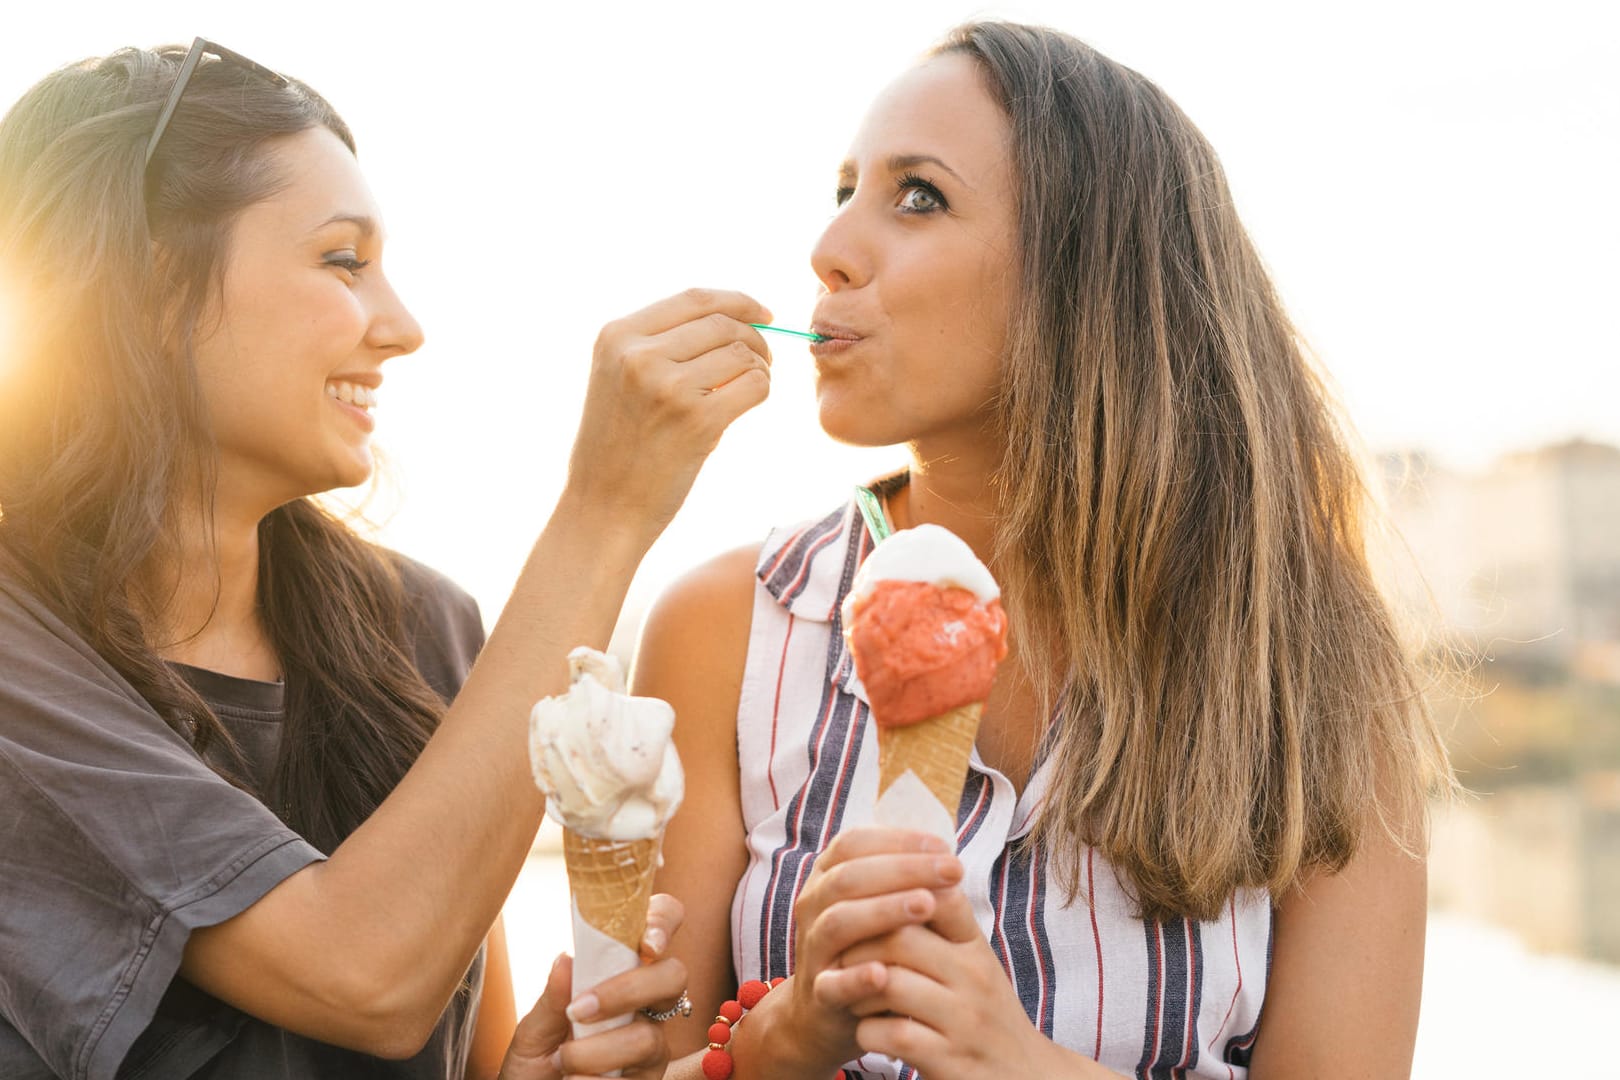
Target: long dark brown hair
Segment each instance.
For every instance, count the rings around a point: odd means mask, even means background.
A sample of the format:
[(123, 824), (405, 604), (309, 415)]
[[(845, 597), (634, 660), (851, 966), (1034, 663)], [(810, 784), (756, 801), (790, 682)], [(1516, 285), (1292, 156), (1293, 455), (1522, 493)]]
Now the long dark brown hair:
[[(167, 599), (154, 594), (152, 569), (178, 549), (180, 505), (212, 506), (215, 452), (192, 361), (201, 321), (216, 303), (235, 216), (283, 183), (269, 149), (276, 138), (323, 126), (354, 150), (352, 134), (328, 103), (300, 82), (283, 87), (234, 63), (206, 59), (198, 66), (149, 167), (145, 150), (185, 49), (128, 50), (61, 69), (34, 86), (0, 122), (0, 282), (12, 291), (21, 318), (0, 390), (0, 557), (223, 775), (244, 784), (241, 762), (225, 729), (198, 695), (159, 658), (148, 621)], [(414, 668), (408, 611), (395, 557), (369, 544), (314, 502), (299, 499), (274, 511), (260, 523), (259, 604), (284, 672), (286, 717), (271, 790), (257, 793), (303, 836), (328, 852), (371, 813), (419, 753), (445, 706)]]
[(992, 22), (959, 27), (937, 51), (972, 56), (1009, 120), (1019, 212), (1020, 284), (996, 416), (1008, 442), (997, 482), (1001, 512), (995, 553), (1027, 669), (1058, 718), (1049, 736), (1055, 779), (1031, 839), (1056, 851), (1070, 895), (1079, 890), (1079, 850), (1092, 843), (1111, 861), (1148, 916), (1214, 918), (1238, 887), (1264, 887), (1280, 895), (1315, 870), (1342, 868), (1372, 828), (1384, 827), (1410, 846), (1426, 793), (1451, 784), (1445, 751), (1423, 701), (1419, 678), (1368, 567), (1364, 484), (1329, 395), (1311, 366), (1236, 212), (1218, 159), (1199, 131), (1155, 84), (1069, 36), (1043, 28)]

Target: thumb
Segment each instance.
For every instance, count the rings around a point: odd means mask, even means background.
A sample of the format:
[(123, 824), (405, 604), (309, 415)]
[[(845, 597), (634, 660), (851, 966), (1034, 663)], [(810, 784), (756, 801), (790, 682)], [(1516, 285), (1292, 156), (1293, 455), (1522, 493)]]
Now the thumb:
[(507, 1067), (547, 1064), (560, 1046), (571, 1036), (571, 1025), (565, 1012), (571, 998), (572, 960), (567, 954), (561, 954), (554, 963), (543, 992), (533, 1008), (517, 1025), (507, 1055)]

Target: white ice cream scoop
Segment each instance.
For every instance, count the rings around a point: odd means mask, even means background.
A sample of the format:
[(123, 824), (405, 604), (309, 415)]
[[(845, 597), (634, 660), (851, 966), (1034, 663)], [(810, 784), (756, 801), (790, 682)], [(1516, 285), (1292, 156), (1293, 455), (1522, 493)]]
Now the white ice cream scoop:
[(913, 581), (966, 589), (975, 594), (982, 605), (1000, 597), (1000, 589), (991, 573), (977, 557), (967, 543), (946, 528), (932, 524), (922, 524), (890, 535), (863, 560), (844, 603), (844, 626), (850, 626), (850, 614), (856, 600), (866, 595), (881, 581)]
[(659, 835), (684, 795), (684, 775), (671, 739), (675, 716), (672, 706), (659, 699), (626, 695), (623, 673), (614, 657), (583, 646), (569, 654), (572, 684), (566, 693), (540, 700), (530, 715), (530, 758), (535, 781), (547, 798), (548, 811), (561, 825), (582, 835), (615, 840), (641, 839)]

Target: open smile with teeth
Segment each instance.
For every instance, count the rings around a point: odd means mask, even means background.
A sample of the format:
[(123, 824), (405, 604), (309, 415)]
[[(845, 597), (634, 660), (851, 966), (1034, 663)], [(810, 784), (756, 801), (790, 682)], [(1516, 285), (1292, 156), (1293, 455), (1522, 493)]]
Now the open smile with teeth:
[(375, 389), (358, 384), (339, 380), (327, 381), (325, 388), (327, 396), (360, 409), (368, 411), (377, 405), (377, 393)]

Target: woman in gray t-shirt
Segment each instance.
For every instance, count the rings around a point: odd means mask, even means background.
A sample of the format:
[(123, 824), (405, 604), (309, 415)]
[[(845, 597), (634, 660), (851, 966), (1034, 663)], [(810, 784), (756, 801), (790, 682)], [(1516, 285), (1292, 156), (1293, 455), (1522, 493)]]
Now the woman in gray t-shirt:
[[(605, 644), (631, 576), (727, 424), (766, 395), (768, 350), (751, 327), (770, 314), (741, 294), (690, 291), (610, 325), (600, 336), (567, 486), (487, 644), (471, 600), (433, 572), (362, 541), (308, 497), (370, 476), (372, 411), (387, 360), (415, 350), (422, 333), (383, 275), (383, 228), (342, 119), (312, 90), (200, 38), (194, 49), (126, 50), (57, 71), (30, 90), (0, 122), (0, 282), (24, 317), (0, 390), (0, 1076), (385, 1077), (554, 1076), (553, 1053), (567, 1072), (660, 1076), (668, 1049), (651, 1021), (567, 1043), (568, 963), (559, 960), (542, 1000), (517, 1028), (503, 950), (483, 951), (544, 810), (528, 772), (525, 721), (532, 702), (564, 688), (570, 647)], [(656, 900), (644, 965), (574, 1002), (575, 1020), (670, 1004), (685, 986), (678, 962), (659, 958), (680, 906)]]

